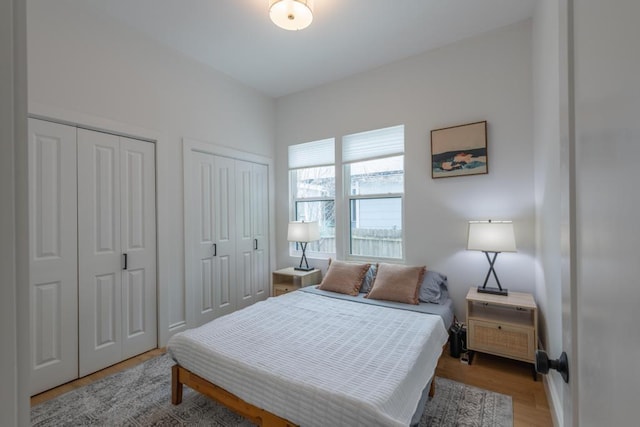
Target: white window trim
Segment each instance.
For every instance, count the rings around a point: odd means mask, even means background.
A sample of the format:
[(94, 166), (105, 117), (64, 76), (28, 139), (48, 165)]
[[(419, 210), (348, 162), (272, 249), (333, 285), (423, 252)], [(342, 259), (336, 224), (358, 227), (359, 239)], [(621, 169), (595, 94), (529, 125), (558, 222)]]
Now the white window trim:
[[(292, 172), (301, 169), (317, 167), (334, 167), (335, 172), (337, 173), (337, 168), (336, 164), (325, 164), (321, 165), (317, 165), (300, 168), (294, 168), (288, 169), (289, 193), (289, 221), (294, 221), (296, 218), (295, 206), (298, 201), (310, 202), (319, 201), (333, 201), (336, 210), (335, 215), (338, 211), (336, 206), (337, 198), (324, 198), (320, 197), (308, 198), (296, 198), (295, 196), (297, 189), (297, 183), (292, 180)], [(308, 260), (315, 259), (324, 260), (337, 257), (335, 253), (314, 251), (307, 249), (305, 253)], [(288, 250), (289, 256), (301, 258), (302, 254), (302, 249), (295, 249), (300, 246), (293, 242), (287, 242), (289, 247)], [(338, 243), (338, 224), (337, 215), (336, 218), (336, 246)]]
[[(406, 240), (405, 213), (405, 199), (404, 195), (405, 181), (403, 180), (403, 193), (389, 193), (371, 194), (356, 196), (350, 194), (350, 184), (348, 180), (344, 179), (342, 183), (342, 203), (345, 209), (343, 217), (343, 220), (339, 221), (343, 226), (340, 240), (342, 244), (342, 259), (350, 261), (368, 261), (394, 263), (404, 263), (406, 260), (406, 255), (405, 244)], [(379, 257), (358, 255), (354, 255), (350, 253), (351, 238), (350, 233), (351, 226), (350, 221), (351, 217), (350, 212), (350, 201), (353, 199), (381, 199), (384, 198), (400, 198), (402, 223), (402, 230), (401, 234), (402, 238), (402, 258), (397, 258)], [(351, 163), (346, 163), (340, 168), (343, 176), (349, 176), (348, 169)], [(377, 158), (393, 157), (399, 155), (397, 154)], [(338, 211), (336, 211), (336, 218), (338, 218)], [(336, 246), (339, 239), (336, 237)], [(403, 173), (405, 169), (403, 160)]]
[[(333, 164), (306, 166), (305, 167), (335, 166), (335, 182), (336, 188), (334, 202), (336, 223), (335, 236), (335, 253), (314, 252), (306, 250), (307, 259), (325, 260), (329, 258), (336, 258), (352, 261), (402, 263), (406, 262), (406, 211), (405, 206), (406, 180), (403, 180), (403, 193), (397, 193), (369, 194), (355, 197), (349, 194), (350, 190), (350, 183), (343, 177), (348, 176), (347, 169), (351, 163), (381, 159), (402, 155), (406, 156), (406, 133), (404, 139), (404, 151), (390, 153), (386, 155), (368, 157), (348, 162), (342, 162), (343, 139), (349, 135), (336, 136), (334, 140), (335, 160)], [(401, 207), (402, 229), (401, 235), (402, 257), (398, 258), (379, 257), (355, 255), (350, 254), (350, 202), (351, 198), (365, 199), (400, 198)], [(315, 201), (311, 199), (298, 199), (294, 198), (296, 184), (291, 178), (291, 172), (299, 168), (288, 168), (289, 192), (289, 217), (292, 221), (295, 217), (295, 202), (299, 200)], [(292, 257), (301, 257), (303, 251), (294, 249), (295, 243), (288, 242), (289, 246), (288, 254)], [(403, 172), (406, 178), (405, 160), (403, 157)], [(317, 201), (332, 199), (317, 198)]]

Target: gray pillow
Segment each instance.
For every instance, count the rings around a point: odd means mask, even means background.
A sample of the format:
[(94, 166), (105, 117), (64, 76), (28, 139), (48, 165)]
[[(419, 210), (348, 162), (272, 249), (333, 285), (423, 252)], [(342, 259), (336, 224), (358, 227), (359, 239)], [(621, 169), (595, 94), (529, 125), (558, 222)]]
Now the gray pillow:
[(423, 302), (434, 303), (439, 304), (445, 301), (448, 297), (447, 276), (435, 271), (427, 270), (424, 276), (419, 292), (419, 300)]
[(367, 272), (363, 281), (363, 283), (360, 289), (360, 293), (368, 293), (371, 289), (374, 280), (376, 275), (376, 271), (377, 265), (375, 264), (371, 264)]

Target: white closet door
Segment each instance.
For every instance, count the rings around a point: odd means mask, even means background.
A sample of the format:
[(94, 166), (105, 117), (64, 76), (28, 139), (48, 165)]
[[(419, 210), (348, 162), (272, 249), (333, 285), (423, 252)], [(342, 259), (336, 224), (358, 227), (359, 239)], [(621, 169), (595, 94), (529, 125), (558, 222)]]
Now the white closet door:
[(156, 243), (155, 200), (155, 147), (152, 143), (126, 138), (120, 138), (121, 236), (122, 252), (126, 254), (126, 268), (122, 273), (122, 325), (123, 331), (122, 360), (155, 348), (157, 344), (156, 304)]
[(237, 282), (236, 289), (238, 301), (238, 307), (243, 308), (253, 303), (255, 299), (253, 288), (254, 284), (254, 252), (255, 242), (253, 238), (252, 227), (253, 208), (252, 197), (253, 182), (252, 163), (244, 161), (236, 161), (236, 169), (235, 173), (236, 177), (236, 221)]
[(254, 277), (253, 292), (256, 300), (262, 300), (269, 297), (270, 280), (269, 261), (269, 241), (268, 237), (269, 225), (268, 165), (252, 164), (252, 171), (253, 180), (252, 187), (252, 228), (254, 243), (254, 260), (253, 271)]
[(235, 246), (236, 220), (234, 208), (236, 197), (234, 190), (234, 161), (230, 158), (215, 156), (214, 200), (214, 228), (215, 232), (214, 237), (216, 245), (216, 254), (214, 258), (214, 289), (215, 317), (231, 313), (237, 308), (233, 292), (237, 280), (234, 268), (236, 251)]
[(79, 374), (83, 376), (120, 361), (122, 350), (122, 280), (123, 258), (121, 249), (120, 196), (120, 146), (118, 137), (111, 135), (82, 129), (78, 129), (78, 217), (79, 281), (78, 285), (79, 307)]
[(77, 234), (76, 221), (77, 209), (76, 186), (76, 128), (29, 118), (29, 214), (30, 246), (30, 312), (31, 378), (30, 391), (33, 395), (78, 377), (77, 284)]
[(191, 243), (187, 249), (191, 253), (187, 255), (186, 270), (186, 287), (189, 291), (190, 298), (193, 302), (193, 309), (189, 314), (194, 317), (195, 324), (200, 325), (212, 319), (214, 306), (213, 297), (215, 291), (213, 287), (214, 279), (214, 228), (213, 195), (214, 157), (203, 153), (191, 151), (191, 175), (185, 196), (190, 198), (186, 202), (185, 216), (189, 217), (188, 223), (187, 238)]
[(195, 324), (201, 325), (221, 315), (231, 313), (235, 308), (235, 296), (232, 292), (235, 280), (234, 261), (234, 215), (230, 207), (234, 205), (235, 197), (232, 185), (234, 181), (234, 167), (233, 160), (197, 151), (191, 151), (191, 186), (188, 192), (187, 208), (185, 213), (189, 218), (189, 227), (190, 255), (188, 255), (187, 284), (193, 301)]
[(266, 299), (269, 295), (269, 282), (270, 278), (268, 256), (268, 166), (245, 161), (236, 161), (236, 189), (237, 199), (236, 203), (237, 233), (237, 279), (238, 307), (245, 307), (259, 300)]

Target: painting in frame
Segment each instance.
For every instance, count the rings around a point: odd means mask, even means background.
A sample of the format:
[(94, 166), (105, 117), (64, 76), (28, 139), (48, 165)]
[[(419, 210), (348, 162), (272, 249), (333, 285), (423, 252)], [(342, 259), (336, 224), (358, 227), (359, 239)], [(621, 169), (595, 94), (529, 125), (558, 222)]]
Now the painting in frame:
[(484, 174), (488, 174), (487, 139), (487, 121), (482, 121), (467, 124), (432, 130), (431, 135), (432, 178), (440, 178)]

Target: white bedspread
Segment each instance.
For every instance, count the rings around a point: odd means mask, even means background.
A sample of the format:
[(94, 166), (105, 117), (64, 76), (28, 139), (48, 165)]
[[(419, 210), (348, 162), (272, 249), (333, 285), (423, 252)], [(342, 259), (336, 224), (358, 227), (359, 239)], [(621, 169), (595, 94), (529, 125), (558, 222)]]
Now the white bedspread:
[(272, 298), (172, 337), (168, 345), (169, 352), (180, 365), (252, 404), (302, 426), (408, 426), (417, 406), (421, 393), (434, 373), (437, 362), (448, 335), (440, 316), (356, 303), (300, 292), (294, 292), (276, 298)]

